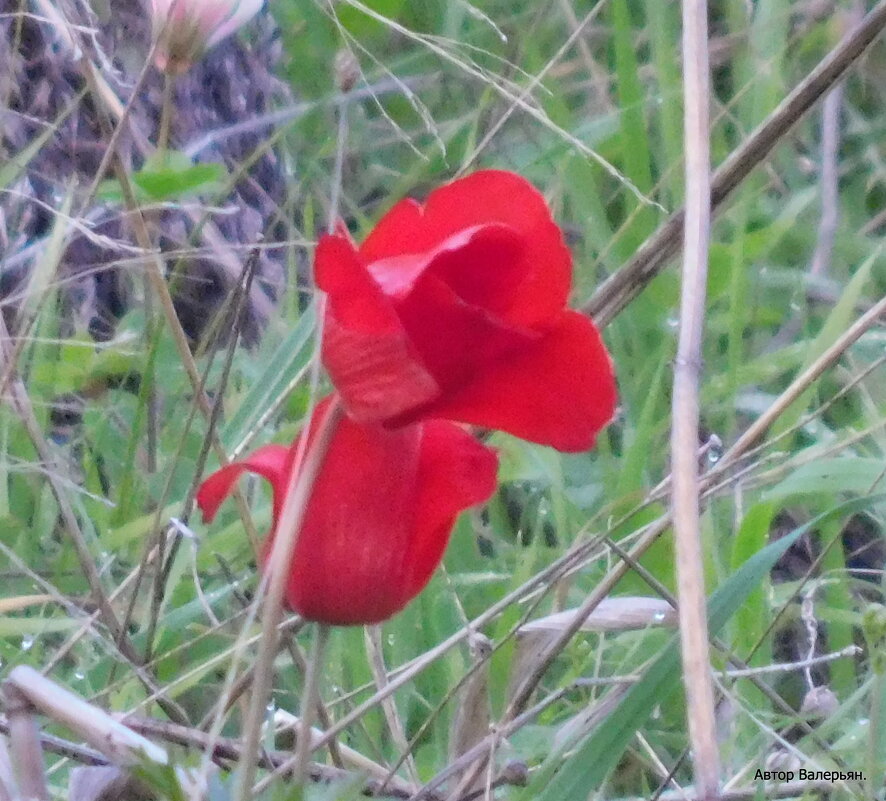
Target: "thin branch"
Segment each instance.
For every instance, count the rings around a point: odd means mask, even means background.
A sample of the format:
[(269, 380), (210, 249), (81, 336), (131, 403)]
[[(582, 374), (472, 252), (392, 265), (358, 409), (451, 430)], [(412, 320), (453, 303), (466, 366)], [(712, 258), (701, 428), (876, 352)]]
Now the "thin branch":
[(19, 787), (20, 797), (32, 801), (49, 801), (49, 792), (46, 783), (39, 732), (34, 716), (34, 709), (23, 692), (16, 686), (4, 682), (2, 693), (3, 702), (6, 707), (11, 750), (11, 757)]
[[(382, 708), (393, 743), (399, 752), (404, 755), (404, 763), (410, 779), (415, 785), (419, 785), (420, 781), (411, 748), (406, 735), (406, 730), (393, 696), (389, 696), (382, 701)], [(364, 637), (369, 665), (372, 671), (377, 689), (382, 690), (388, 683), (388, 673), (384, 660), (382, 629), (380, 625), (364, 626)]]
[[(169, 721), (135, 716), (126, 716), (122, 719), (127, 728), (144, 736), (163, 740), (167, 742), (207, 752), (214, 759), (222, 764), (238, 762), (242, 751), (242, 745), (239, 739), (213, 736), (198, 729), (173, 723)], [(109, 765), (109, 760), (105, 755), (96, 750), (41, 731), (39, 737), (43, 750), (89, 765)], [(377, 795), (387, 798), (409, 798), (417, 789), (399, 782), (392, 786), (377, 776), (369, 774), (365, 784), (365, 793), (372, 796)], [(353, 776), (353, 772), (342, 768), (312, 763), (309, 769), (311, 777), (314, 781), (326, 783)], [(289, 751), (274, 750), (262, 752), (259, 757), (259, 766), (271, 770), (277, 768), (290, 759), (291, 755)], [(350, 760), (365, 772), (368, 761), (358, 753), (346, 749)], [(10, 721), (0, 715), (0, 733), (8, 734), (10, 730)], [(382, 767), (375, 764), (378, 773), (384, 774)], [(0, 740), (0, 761), (2, 761), (2, 740)]]
[[(569, 625), (564, 627), (548, 645), (516, 690), (500, 725), (512, 720), (524, 709), (544, 674), (559, 655), (565, 646), (580, 629), (588, 617), (611, 592), (615, 586), (632, 568), (632, 563), (621, 559), (609, 571), (579, 607)], [(630, 554), (637, 561), (668, 527), (671, 523), (670, 516), (666, 514), (644, 528), (641, 536), (631, 549)]]
[[(312, 647), (308, 660), (300, 702), (301, 706), (301, 716), (296, 736), (295, 763), (293, 770), (293, 779), (296, 786), (302, 787), (308, 777), (307, 770), (311, 751), (313, 722), (317, 705), (321, 702), (320, 687), (320, 677), (327, 654), (327, 650), (331, 628), (329, 624), (318, 623), (314, 626)], [(256, 791), (255, 796), (260, 795)]]
[(266, 563), (270, 566), (269, 578), (261, 583), (266, 589), (262, 609), (262, 632), (255, 666), (251, 700), (243, 729), (244, 743), (242, 764), (234, 797), (242, 801), (252, 797), (252, 787), (255, 778), (256, 758), (260, 745), (261, 727), (271, 683), (278, 640), (277, 627), (281, 617), (286, 582), (301, 526), (314, 482), (320, 470), (333, 435), (343, 411), (340, 403), (335, 398), (322, 419), (318, 421), (315, 439), (308, 450), (309, 431), (307, 426), (301, 435), (304, 451), (302, 460), (297, 456), (285, 490), (284, 501), (271, 552)]
[(700, 799), (717, 799), (719, 787), (719, 758), (716, 734), (715, 705), (711, 674), (700, 519), (698, 460), (700, 372), (705, 311), (711, 212), (710, 163), (709, 67), (706, 0), (683, 0), (682, 12), (683, 24), (684, 148), (686, 195), (683, 262), (678, 350), (675, 366), (672, 408), (672, 511), (675, 535), (677, 585), (679, 589), (678, 609), (684, 686), (686, 694), (689, 735), (692, 749), (696, 792)]
[(705, 475), (705, 485), (708, 486), (727, 469), (732, 467), (763, 435), (779, 416), (811, 386), (818, 378), (838, 361), (846, 351), (851, 346), (872, 327), (878, 323), (880, 316), (886, 314), (886, 297), (884, 297), (853, 323), (846, 332), (842, 335), (784, 390), (780, 396), (755, 421), (724, 454), (716, 466)]
[[(169, 764), (169, 758), (165, 750), (118, 721), (101, 709), (85, 700), (65, 687), (45, 677), (28, 665), (19, 665), (12, 670), (3, 685), (3, 693), (8, 699), (12, 693), (26, 701), (29, 706), (70, 729), (117, 765), (134, 765), (142, 763), (146, 759), (161, 765)], [(10, 708), (9, 717), (11, 726), (13, 712)]]
[[(259, 746), (261, 723), (273, 673), (273, 661), (278, 641), (277, 625), (281, 616), (288, 566), (292, 559), (314, 481), (319, 472), (335, 429), (343, 412), (340, 401), (335, 397), (319, 425), (316, 441), (308, 451), (310, 416), (302, 435), (301, 445), (295, 457), (292, 473), (287, 482), (282, 510), (268, 563), (271, 567), (269, 579), (260, 586), (260, 599), (262, 589), (266, 589), (262, 607), (262, 634), (254, 670), (254, 686), (243, 730), (244, 750), (235, 796), (240, 801), (252, 796), (256, 770), (255, 755)], [(336, 150), (332, 179), (329, 217), (326, 230), (332, 233), (337, 225), (345, 156), (347, 146), (349, 101), (346, 91), (338, 107)], [(296, 780), (301, 782), (301, 774), (313, 749), (309, 737), (298, 737), (296, 749)], [(309, 732), (316, 699), (309, 699), (311, 704), (303, 709), (302, 717)], [(322, 297), (318, 302), (318, 319), (317, 342), (322, 341), (323, 312), (324, 303)], [(315, 387), (319, 366), (319, 354), (315, 352), (311, 364)], [(317, 669), (318, 665), (309, 665), (308, 674)], [(324, 648), (317, 648), (318, 659)], [(316, 635), (325, 640), (326, 633)]]

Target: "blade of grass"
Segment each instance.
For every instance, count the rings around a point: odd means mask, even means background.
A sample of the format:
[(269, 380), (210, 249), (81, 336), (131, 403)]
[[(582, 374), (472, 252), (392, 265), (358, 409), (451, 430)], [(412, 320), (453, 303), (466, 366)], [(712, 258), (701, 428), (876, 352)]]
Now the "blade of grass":
[[(527, 788), (516, 797), (521, 801), (559, 801), (565, 798), (585, 798), (600, 787), (611, 769), (616, 765), (635, 732), (647, 719), (658, 702), (676, 689), (679, 675), (679, 644), (675, 639), (645, 672), (641, 681), (632, 686), (606, 719), (581, 744), (568, 743), (548, 757)], [(708, 607), (708, 625), (712, 634), (716, 634), (743, 604), (752, 591), (765, 577), (780, 557), (798, 539), (824, 522), (839, 516), (845, 516), (870, 507), (884, 496), (857, 499), (840, 505), (817, 517), (753, 555), (712, 594)], [(563, 762), (563, 752), (574, 750)]]
[[(649, 196), (653, 188), (651, 169), (651, 156), (645, 116), (646, 99), (639, 77), (639, 64), (635, 51), (634, 32), (627, 0), (612, 0), (609, 7), (613, 36), (613, 45), (619, 102), (621, 135), (619, 139), (625, 173), (628, 178), (644, 195)], [(632, 223), (622, 234), (622, 246), (633, 252), (651, 232), (655, 224), (655, 212), (649, 207), (639, 209), (637, 201), (632, 201), (627, 211), (627, 217), (633, 209), (638, 209)]]
[[(744, 181), (754, 168), (760, 165), (790, 130), (826, 93), (833, 84), (842, 78), (880, 34), (886, 24), (886, 0), (880, 0), (865, 17), (807, 76), (717, 169), (712, 177), (711, 200), (713, 213), (720, 211), (733, 190)], [(685, 212), (682, 208), (669, 217), (639, 248), (630, 262), (601, 285), (581, 310), (595, 318), (600, 325), (606, 325), (642, 291), (652, 278), (663, 270), (679, 250), (682, 238)]]

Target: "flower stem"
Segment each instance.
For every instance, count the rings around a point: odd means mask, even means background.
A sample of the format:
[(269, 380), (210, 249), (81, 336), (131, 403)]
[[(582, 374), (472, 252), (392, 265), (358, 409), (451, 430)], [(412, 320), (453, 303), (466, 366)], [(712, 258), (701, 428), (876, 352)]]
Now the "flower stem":
[[(268, 563), (269, 575), (261, 586), (267, 588), (262, 617), (263, 629), (255, 668), (251, 701), (244, 727), (242, 758), (233, 801), (247, 801), (252, 797), (262, 722), (270, 685), (277, 644), (277, 626), (279, 622), (287, 573), (312, 486), (323, 460), (336, 425), (343, 413), (339, 396), (335, 396), (320, 426), (316, 439), (300, 470), (293, 469)], [(296, 787), (303, 787), (310, 747), (310, 723), (316, 703), (310, 696), (316, 694), (316, 663), (321, 662), (327, 633), (321, 624), (313, 647), (321, 652), (316, 656), (312, 654), (307, 673), (300, 731), (308, 733), (306, 737), (298, 736), (295, 775)], [(344, 157), (348, 131), (347, 102), (345, 97), (339, 109), (337, 147), (332, 186), (329, 232), (334, 231), (338, 214)], [(313, 387), (317, 386), (319, 366), (319, 344), (322, 340), (323, 313), (325, 297), (318, 292), (318, 349), (314, 356)], [(305, 443), (308, 439), (306, 430), (302, 436)], [(296, 458), (296, 469), (301, 458), (300, 453)], [(303, 748), (308, 750), (300, 757)]]
[(334, 234), (337, 223), (343, 174), (345, 152), (347, 143), (348, 125), (348, 98), (346, 94), (338, 108), (337, 142), (331, 189), (330, 212), (327, 231)]
[(170, 123), (173, 100), (173, 86), (174, 78), (168, 73), (164, 75), (164, 82), (160, 122), (157, 149), (161, 163), (166, 163), (169, 141)]
[[(286, 490), (284, 503), (276, 530), (272, 549), (267, 561), (268, 572), (259, 589), (265, 591), (262, 609), (262, 633), (254, 670), (252, 694), (243, 730), (243, 750), (237, 785), (233, 798), (237, 801), (247, 801), (251, 798), (262, 726), (273, 673), (273, 665), (278, 643), (278, 626), (281, 616), (285, 585), (297, 540), (314, 481), (321, 467), (342, 411), (339, 398), (335, 395), (326, 413), (320, 422), (314, 441), (306, 453), (298, 454)], [(308, 443), (308, 429), (302, 433), (302, 443)]]
[(301, 702), (301, 712), (296, 742), (295, 765), (293, 771), (293, 784), (300, 790), (306, 782), (310, 755), (312, 751), (312, 728), (319, 697), (319, 677), (321, 673), (329, 639), (330, 628), (328, 624), (317, 623), (315, 630), (312, 648), (308, 662)]

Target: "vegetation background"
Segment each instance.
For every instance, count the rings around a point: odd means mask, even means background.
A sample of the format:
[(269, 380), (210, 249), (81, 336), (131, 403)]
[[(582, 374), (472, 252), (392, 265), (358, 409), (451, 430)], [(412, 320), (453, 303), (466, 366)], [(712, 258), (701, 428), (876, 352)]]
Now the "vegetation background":
[[(258, 623), (253, 616), (257, 574), (250, 538), (270, 524), (266, 487), (243, 482), (251, 524), (232, 503), (210, 528), (193, 515), (193, 491), (222, 449), (230, 458), (267, 441), (290, 442), (316, 385), (311, 249), (335, 205), (358, 238), (395, 202), (477, 167), (519, 171), (544, 191), (575, 255), (574, 305), (596, 313), (616, 365), (621, 401), (617, 418), (590, 454), (564, 455), (499, 435), (502, 489), (486, 509), (460, 519), (441, 570), (412, 606), (376, 631), (337, 629), (322, 676), (323, 727), (337, 726), (339, 748), (319, 750), (311, 798), (352, 798), (364, 791), (397, 797), (547, 799), (682, 797), (693, 776), (670, 601), (676, 596), (668, 515), (671, 396), (680, 286), (677, 258), (655, 278), (633, 272), (627, 295), (604, 294), (641, 254), (672, 253), (671, 215), (682, 207), (684, 184), (679, 3), (651, 0), (445, 2), (276, 0), (234, 40), (223, 43), (172, 88), (169, 142), (181, 154), (164, 166), (149, 156), (162, 135), (163, 81), (145, 65), (150, 47), (144, 12), (132, 5), (3, 1), (2, 158), (0, 165), (0, 286), (3, 290), (0, 429), (0, 667), (33, 666), (101, 708), (138, 716), (133, 726), (169, 746), (178, 765), (201, 765), (202, 733), (219, 724), (224, 767), (235, 767)], [(712, 234), (702, 369), (700, 466), (708, 475), (701, 523), (709, 591), (722, 781), (734, 798), (809, 793), (821, 784), (765, 785), (753, 780), (758, 769), (858, 770), (866, 779), (826, 785), (841, 797), (883, 799), (886, 752), (886, 620), (883, 607), (886, 372), (884, 233), (886, 229), (886, 47), (881, 39), (848, 65), (848, 76), (783, 134), (719, 207)], [(713, 166), (723, 164), (869, 13), (886, 20), (881, 3), (825, 0), (717, 0), (709, 3)], [(286, 621), (267, 723), (298, 711), (308, 633)], [(58, 744), (79, 738), (49, 720), (46, 767), (51, 796), (63, 796), (86, 750)], [(759, 419), (763, 435), (725, 464), (721, 457)], [(210, 780), (213, 798), (232, 797), (234, 783), (224, 770)], [(573, 617), (554, 614), (582, 606), (590, 615), (575, 636), (564, 636)], [(267, 730), (270, 759), (284, 760), (288, 736)], [(176, 797), (179, 785), (151, 773), (154, 790)], [(114, 98), (133, 106), (117, 137)], [(548, 671), (534, 675), (545, 647), (556, 640)], [(526, 677), (538, 683), (531, 697), (514, 694)], [(175, 299), (176, 315), (164, 304), (159, 277)], [(288, 784), (276, 781), (264, 792), (287, 797)], [(381, 789), (386, 769), (396, 766), (398, 779)]]

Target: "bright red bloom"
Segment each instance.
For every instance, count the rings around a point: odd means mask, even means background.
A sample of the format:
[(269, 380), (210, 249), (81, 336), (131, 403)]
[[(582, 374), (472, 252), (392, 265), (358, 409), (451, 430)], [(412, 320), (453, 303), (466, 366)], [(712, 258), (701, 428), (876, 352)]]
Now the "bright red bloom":
[[(497, 456), (455, 424), (435, 419), (390, 430), (375, 424), (361, 424), (342, 416), (334, 432), (311, 494), (288, 574), (286, 597), (289, 606), (307, 619), (334, 625), (369, 624), (387, 619), (402, 608), (423, 589), (440, 563), (456, 517), (461, 511), (489, 499), (496, 487)], [(207, 478), (198, 490), (197, 502), (209, 522), (244, 471), (255, 472), (269, 481), (273, 490), (273, 517), (275, 527), (280, 516), (299, 439), (289, 447), (269, 444), (245, 459), (221, 469)], [(313, 419), (322, 420), (330, 398), (319, 404)], [(264, 544), (265, 559), (270, 552), (274, 531)]]
[(325, 365), (352, 418), (395, 426), (434, 416), (497, 429), (565, 451), (587, 450), (614, 412), (616, 393), (611, 362), (596, 328), (587, 317), (566, 309), (572, 270), (571, 256), (541, 194), (527, 181), (514, 173), (487, 170), (459, 179), (432, 192), (424, 205), (404, 199), (385, 215), (359, 249), (344, 232), (320, 238), (315, 266), (317, 284), (329, 294), (322, 347)]

